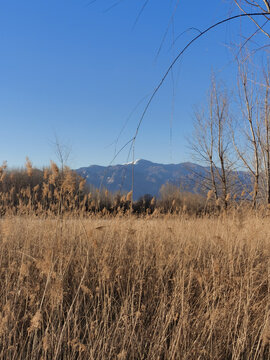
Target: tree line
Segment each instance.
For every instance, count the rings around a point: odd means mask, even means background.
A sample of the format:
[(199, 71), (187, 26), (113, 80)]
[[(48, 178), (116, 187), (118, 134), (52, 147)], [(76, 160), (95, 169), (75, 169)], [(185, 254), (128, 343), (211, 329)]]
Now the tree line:
[[(195, 111), (194, 131), (189, 141), (194, 157), (202, 163), (206, 164), (209, 170), (208, 175), (202, 180), (214, 200), (226, 209), (228, 205), (230, 197), (239, 197), (239, 193), (246, 194), (246, 200), (251, 202), (253, 209), (260, 203), (270, 204), (270, 94), (269, 90), (270, 84), (270, 69), (269, 64), (255, 72), (248, 61), (238, 61), (238, 84), (236, 94), (229, 93), (222, 84), (217, 82), (213, 75), (207, 103)], [(252, 190), (245, 184), (241, 187), (236, 178), (238, 170), (245, 170), (249, 175)]]

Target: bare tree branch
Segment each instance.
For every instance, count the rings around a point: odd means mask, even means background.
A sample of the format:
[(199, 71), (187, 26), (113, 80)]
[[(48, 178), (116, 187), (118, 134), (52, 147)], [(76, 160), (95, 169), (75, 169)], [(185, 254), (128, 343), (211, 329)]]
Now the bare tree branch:
[[(239, 1), (238, 0), (234, 0), (235, 3), (240, 10), (251, 19), (254, 24), (260, 29), (260, 31), (270, 38), (270, 34), (265, 31), (252, 16), (253, 16), (252, 14), (248, 14), (245, 9), (241, 6)], [(267, 19), (268, 20), (270, 19), (266, 16), (269, 15), (270, 10), (268, 5), (267, 7), (267, 11), (264, 15)], [(253, 6), (256, 6), (262, 9), (257, 3), (255, 4), (254, 2)], [(250, 4), (251, 3), (246, 0), (244, 1), (248, 3)], [(268, 2), (263, 0), (265, 2), (263, 3), (269, 4), (267, 3)]]

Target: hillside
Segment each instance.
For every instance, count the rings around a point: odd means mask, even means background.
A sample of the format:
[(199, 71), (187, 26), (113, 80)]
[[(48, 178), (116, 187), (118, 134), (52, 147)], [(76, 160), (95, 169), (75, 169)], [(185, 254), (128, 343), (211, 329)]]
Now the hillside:
[[(185, 191), (196, 193), (201, 193), (206, 190), (203, 184), (209, 173), (208, 168), (189, 162), (177, 164), (166, 164), (154, 163), (150, 161), (141, 159), (134, 162), (134, 200), (145, 194), (150, 194), (158, 197), (160, 189), (163, 184), (170, 183), (181, 187)], [(127, 192), (131, 190), (132, 182), (132, 162), (127, 164), (108, 166), (109, 167), (94, 165), (80, 168), (75, 171), (87, 180), (87, 183), (97, 187), (106, 187), (109, 191), (116, 192), (116, 191)], [(250, 183), (250, 179), (247, 173), (243, 172), (234, 172), (235, 183), (241, 183), (248, 186)]]

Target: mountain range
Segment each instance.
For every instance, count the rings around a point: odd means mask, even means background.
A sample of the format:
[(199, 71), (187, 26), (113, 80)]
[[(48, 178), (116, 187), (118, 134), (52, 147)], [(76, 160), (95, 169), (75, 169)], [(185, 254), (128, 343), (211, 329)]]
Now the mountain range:
[[(146, 160), (141, 159), (134, 162), (134, 167), (131, 163), (107, 166), (92, 165), (87, 167), (83, 167), (76, 170), (79, 175), (86, 179), (87, 183), (97, 188), (107, 188), (110, 192), (115, 192), (119, 191), (123, 193), (131, 191), (132, 185), (132, 167), (134, 171), (134, 199), (136, 200), (146, 194), (158, 197), (161, 185), (168, 183), (178, 186), (184, 191), (196, 193), (201, 193), (203, 190), (202, 182), (209, 174), (209, 168), (189, 162), (177, 164), (164, 164), (156, 163)], [(234, 172), (239, 183), (250, 186), (250, 176), (245, 172), (241, 171), (239, 172)]]

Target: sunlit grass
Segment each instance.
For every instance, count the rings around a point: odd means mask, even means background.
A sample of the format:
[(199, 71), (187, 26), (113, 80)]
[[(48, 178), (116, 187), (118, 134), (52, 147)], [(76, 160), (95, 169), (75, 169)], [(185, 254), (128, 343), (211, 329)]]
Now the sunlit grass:
[(270, 229), (268, 218), (261, 219), (249, 214), (240, 216), (222, 216), (212, 219), (193, 219), (172, 216), (138, 219), (127, 217), (107, 219), (98, 218), (88, 219), (42, 219), (34, 217), (7, 217), (1, 220), (0, 247), (0, 272), (1, 280), (0, 303), (0, 358), (8, 359), (268, 359), (270, 335), (269, 310), (269, 275)]

